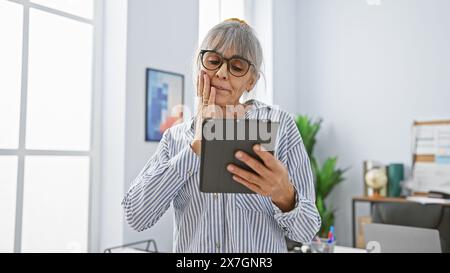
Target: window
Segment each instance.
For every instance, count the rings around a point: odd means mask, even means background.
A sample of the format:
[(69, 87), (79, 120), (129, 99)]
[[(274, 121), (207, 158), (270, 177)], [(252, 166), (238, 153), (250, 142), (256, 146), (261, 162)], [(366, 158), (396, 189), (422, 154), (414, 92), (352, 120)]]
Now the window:
[(93, 10), (94, 6), (93, 4), (93, 0), (31, 0), (31, 2), (57, 10), (69, 13), (82, 17), (89, 19), (92, 19), (93, 15)]
[(25, 252), (35, 252), (39, 251), (56, 252), (87, 251), (87, 228), (89, 177), (89, 158), (84, 156), (28, 156), (25, 161), (24, 190), (22, 241), (21, 249)]
[(2, 223), (0, 226), (0, 252), (11, 252), (14, 247), (14, 238), (15, 218), (16, 204), (15, 200), (16, 196), (17, 164), (17, 156), (0, 156), (0, 216), (2, 219)]
[(21, 6), (11, 2), (5, 1), (0, 1), (0, 36), (1, 40), (0, 47), (0, 74), (2, 78), (0, 82), (0, 149), (17, 149), (19, 140), (20, 95), (21, 91), (21, 76), (22, 44), (22, 33), (23, 11)]
[(246, 19), (244, 5), (245, 4), (244, 0), (199, 0), (199, 42), (201, 42), (209, 29), (220, 22), (226, 19), (231, 18), (235, 18)]
[(90, 111), (92, 71), (91, 67), (92, 57), (92, 25), (82, 23), (57, 15), (33, 9), (30, 12), (28, 78), (26, 148), (48, 150), (89, 150), (90, 130)]
[(101, 4), (101, 0), (0, 0), (0, 60), (0, 74), (3, 78), (0, 82), (0, 173), (0, 216), (2, 220), (0, 227), (0, 252), (85, 252), (89, 250), (89, 201), (91, 180), (93, 176), (92, 161), (97, 148), (91, 146), (94, 135), (92, 124), (95, 103), (94, 99), (95, 43), (96, 27), (99, 21), (95, 12)]

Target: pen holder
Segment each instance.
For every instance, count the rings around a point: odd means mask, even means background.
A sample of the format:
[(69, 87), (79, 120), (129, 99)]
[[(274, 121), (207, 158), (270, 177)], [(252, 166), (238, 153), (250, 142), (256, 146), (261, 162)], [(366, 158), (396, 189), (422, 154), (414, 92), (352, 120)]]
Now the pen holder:
[(330, 243), (329, 244), (328, 239), (324, 238), (318, 238), (314, 240), (313, 240), (310, 245), (311, 251), (313, 253), (334, 253), (335, 241), (334, 241)]

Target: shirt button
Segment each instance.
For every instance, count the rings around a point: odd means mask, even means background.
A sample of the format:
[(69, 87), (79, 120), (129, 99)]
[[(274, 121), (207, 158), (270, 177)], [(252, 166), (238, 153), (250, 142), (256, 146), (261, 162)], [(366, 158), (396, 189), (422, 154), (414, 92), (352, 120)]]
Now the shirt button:
[(220, 245), (217, 241), (216, 243), (216, 248), (219, 249), (220, 249)]
[(218, 194), (217, 193), (213, 193), (215, 194), (213, 195), (215, 200), (219, 199), (218, 198)]
[(192, 175), (192, 171), (191, 170), (187, 170), (189, 171), (187, 172), (190, 177)]

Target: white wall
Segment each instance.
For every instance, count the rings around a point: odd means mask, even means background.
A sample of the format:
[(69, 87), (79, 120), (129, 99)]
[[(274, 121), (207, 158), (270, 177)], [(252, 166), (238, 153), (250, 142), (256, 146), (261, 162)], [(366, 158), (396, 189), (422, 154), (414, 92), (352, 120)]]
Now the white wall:
[(299, 91), (296, 85), (298, 76), (297, 69), (297, 62), (296, 15), (296, 4), (297, 0), (272, 0), (273, 32), (273, 51), (272, 55), (273, 61), (273, 104), (288, 112), (295, 113), (300, 111), (298, 103), (299, 99)]
[(123, 195), (123, 187), (125, 171), (125, 113), (126, 77), (127, 9), (127, 1), (119, 0), (108, 0), (104, 2), (103, 15), (103, 70), (102, 81), (103, 85), (102, 104), (101, 168), (101, 185), (95, 180), (93, 184), (93, 192), (92, 219), (93, 223), (98, 223), (98, 228), (93, 228), (91, 237), (92, 241), (92, 251), (102, 251), (106, 248), (123, 244), (123, 214), (120, 202)]
[[(185, 75), (185, 104), (192, 109), (195, 95), (192, 77), (192, 61), (198, 41), (198, 0), (185, 0), (181, 1), (173, 0), (130, 0), (128, 8), (127, 83), (126, 106), (126, 128), (125, 175), (124, 192), (128, 189), (129, 185), (143, 167), (146, 162), (155, 151), (157, 143), (145, 142), (145, 69), (148, 67), (180, 73)], [(173, 214), (172, 208), (150, 230), (139, 233), (134, 231), (125, 222), (124, 235), (125, 242), (132, 242), (151, 238), (156, 239), (160, 251), (168, 252), (172, 251)]]
[(450, 0), (399, 0), (381, 1), (381, 6), (368, 6), (364, 0), (299, 0), (297, 4), (297, 35), (298, 55), (297, 60), (298, 68), (297, 89), (300, 93), (298, 112), (323, 117), (324, 123), (318, 139), (317, 154), (323, 159), (328, 156), (338, 155), (340, 167), (351, 167), (346, 176), (346, 180), (332, 193), (331, 202), (337, 209), (336, 220), (337, 239), (340, 244), (351, 245), (351, 224), (350, 215), (351, 196), (362, 194), (362, 161), (366, 159), (377, 159), (385, 163), (397, 162), (410, 163), (410, 127), (414, 119), (422, 117), (450, 117), (450, 18), (448, 14), (450, 7)]
[(244, 94), (244, 100), (251, 99), (256, 99), (269, 104), (273, 104), (273, 65), (274, 67), (273, 58), (273, 45), (274, 41), (273, 36), (273, 6), (275, 5), (273, 0), (245, 0), (245, 14), (247, 22), (252, 26), (261, 44), (263, 52), (263, 63), (261, 69), (262, 74), (253, 91), (248, 94)]
[(296, 58), (297, 54), (296, 7), (296, 0), (246, 0), (246, 15), (249, 22), (254, 29), (263, 47), (264, 59), (263, 72), (265, 77), (261, 77), (256, 89), (257, 94), (256, 98), (270, 104), (277, 106), (286, 111), (293, 113), (298, 112), (298, 107), (299, 93), (296, 89), (297, 79), (297, 69)]

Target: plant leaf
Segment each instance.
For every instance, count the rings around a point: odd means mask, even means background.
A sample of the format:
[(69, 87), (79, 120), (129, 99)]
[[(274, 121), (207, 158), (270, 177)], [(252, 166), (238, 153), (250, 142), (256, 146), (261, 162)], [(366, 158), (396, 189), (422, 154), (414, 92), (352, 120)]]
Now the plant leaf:
[(322, 119), (321, 121), (321, 119), (314, 121), (311, 119), (306, 115), (298, 115), (296, 118), (296, 124), (304, 143), (307, 153), (311, 158), (316, 141), (316, 136), (321, 126)]
[(325, 200), (335, 186), (344, 180), (344, 174), (349, 168), (343, 169), (336, 168), (337, 162), (337, 157), (333, 157), (326, 159), (324, 163), (321, 166), (313, 155), (313, 151), (316, 143), (316, 136), (321, 127), (322, 119), (314, 120), (306, 115), (298, 115), (295, 120), (296, 124), (304, 143), (305, 148), (310, 160), (315, 185), (316, 195), (316, 206), (322, 221), (321, 227), (319, 232), (319, 236), (326, 237), (330, 228), (334, 223), (334, 213), (335, 211), (326, 207)]

